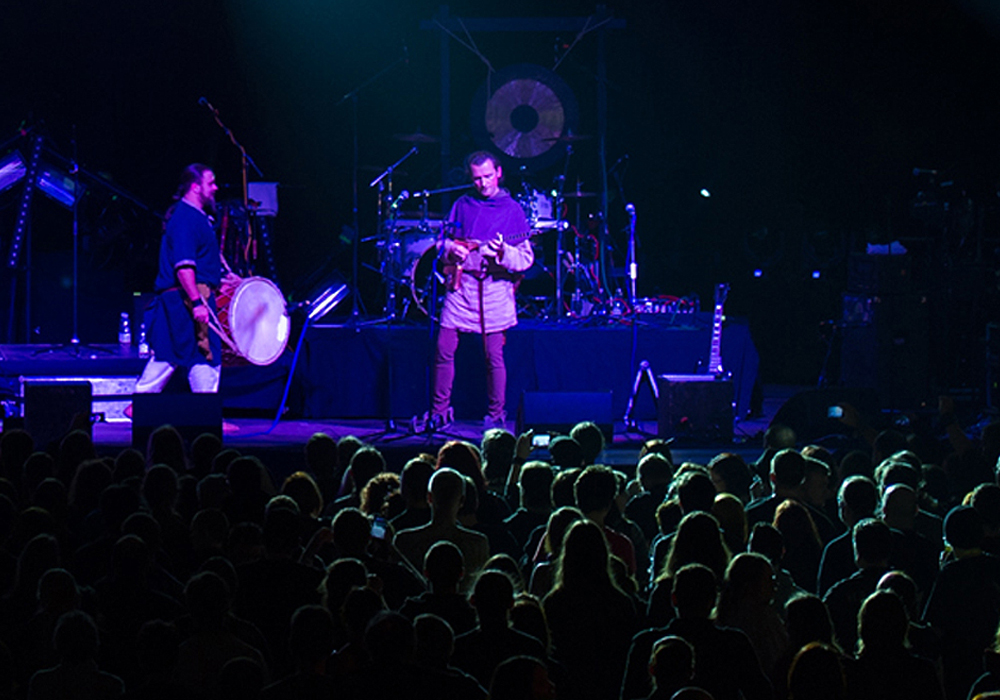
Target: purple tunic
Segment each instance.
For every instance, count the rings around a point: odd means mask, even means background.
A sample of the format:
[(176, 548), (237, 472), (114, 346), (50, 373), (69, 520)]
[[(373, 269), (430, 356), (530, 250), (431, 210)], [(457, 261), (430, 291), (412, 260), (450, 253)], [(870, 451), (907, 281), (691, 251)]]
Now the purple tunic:
[[(487, 333), (502, 331), (516, 325), (515, 282), (517, 273), (528, 269), (535, 261), (529, 239), (513, 244), (505, 244), (501, 261), (481, 255), (479, 250), (471, 251), (462, 266), (464, 271), (458, 289), (446, 295), (441, 316), (440, 326), (466, 332), (481, 332), (484, 324)], [(499, 233), (506, 237), (528, 233), (530, 227), (522, 209), (506, 190), (501, 190), (493, 197), (486, 200), (473, 195), (465, 195), (456, 201), (449, 216), (450, 221), (460, 222), (461, 226), (455, 233), (455, 238), (486, 243)], [(455, 242), (447, 241), (445, 245), (446, 255), (455, 248)], [(480, 297), (482, 301), (482, 316), (480, 312)]]

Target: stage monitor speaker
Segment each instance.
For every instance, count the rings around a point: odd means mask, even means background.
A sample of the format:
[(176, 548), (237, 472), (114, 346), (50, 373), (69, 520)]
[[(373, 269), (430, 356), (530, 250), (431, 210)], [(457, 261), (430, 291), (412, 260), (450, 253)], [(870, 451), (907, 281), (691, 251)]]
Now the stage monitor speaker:
[(530, 427), (537, 433), (545, 432), (567, 434), (578, 422), (591, 421), (598, 425), (604, 434), (606, 442), (610, 443), (613, 438), (614, 423), (612, 405), (612, 392), (526, 392), (522, 394), (521, 403), (518, 411), (517, 430), (519, 434)]
[(133, 447), (145, 453), (149, 436), (158, 427), (168, 424), (176, 428), (188, 444), (203, 433), (213, 433), (222, 439), (222, 398), (220, 393), (142, 393), (133, 395), (132, 438)]
[(87, 381), (28, 381), (23, 384), (24, 416), (24, 429), (33, 437), (36, 449), (40, 451), (48, 450), (51, 445), (57, 446), (66, 434), (76, 428), (83, 429), (92, 434), (90, 417), (92, 402), (92, 384)]
[(658, 385), (659, 391), (659, 407), (658, 436), (662, 438), (692, 439), (700, 441), (731, 442), (733, 438), (733, 410), (734, 390), (732, 381), (714, 379), (707, 375), (703, 378), (692, 374), (690, 379), (671, 380), (661, 375)]

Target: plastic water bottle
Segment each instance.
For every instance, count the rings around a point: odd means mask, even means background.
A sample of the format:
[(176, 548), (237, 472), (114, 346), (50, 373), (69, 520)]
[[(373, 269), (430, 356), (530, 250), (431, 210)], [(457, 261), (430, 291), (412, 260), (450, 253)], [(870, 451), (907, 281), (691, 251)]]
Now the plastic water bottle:
[(119, 330), (118, 335), (118, 340), (121, 345), (126, 346), (131, 345), (131, 338), (129, 316), (128, 312), (122, 312), (120, 318)]
[(147, 340), (145, 323), (143, 322), (140, 326), (140, 332), (138, 344), (138, 353), (139, 357), (144, 358), (149, 357), (150, 353), (150, 348)]

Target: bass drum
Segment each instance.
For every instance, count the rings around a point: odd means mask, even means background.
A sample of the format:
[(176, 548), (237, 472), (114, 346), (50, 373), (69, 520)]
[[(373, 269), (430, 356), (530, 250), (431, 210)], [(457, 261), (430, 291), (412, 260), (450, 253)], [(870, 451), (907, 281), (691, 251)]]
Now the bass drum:
[(235, 350), (223, 342), (223, 366), (231, 366), (249, 363), (262, 366), (271, 364), (282, 354), (288, 342), (290, 331), (290, 321), (282, 294), (277, 286), (270, 280), (260, 277), (251, 277), (242, 280), (240, 284), (233, 289), (216, 293), (217, 315), (222, 329), (228, 333)]
[(433, 306), (433, 316), (436, 321), (439, 317), (447, 289), (445, 276), (435, 269), (437, 246), (431, 246), (423, 252), (419, 258), (409, 271), (408, 280), (412, 302), (421, 313), (429, 318)]

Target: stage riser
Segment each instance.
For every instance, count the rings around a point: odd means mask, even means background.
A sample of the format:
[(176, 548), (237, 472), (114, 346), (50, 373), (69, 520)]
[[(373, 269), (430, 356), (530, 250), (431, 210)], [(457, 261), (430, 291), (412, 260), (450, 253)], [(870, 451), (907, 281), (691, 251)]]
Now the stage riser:
[[(426, 326), (313, 327), (307, 332), (287, 403), (290, 414), (316, 419), (403, 418), (421, 414), (428, 409), (433, 341)], [(583, 392), (612, 394), (612, 414), (617, 422), (623, 417), (634, 378), (631, 365), (633, 332), (627, 325), (586, 327), (523, 323), (508, 332), (505, 353), (507, 369), (507, 414), (513, 421), (523, 392)], [(146, 361), (116, 346), (104, 346), (110, 351), (76, 358), (61, 354), (38, 354), (39, 346), (0, 346), (0, 401), (18, 404), (20, 377), (78, 377), (106, 381), (117, 378), (126, 384), (139, 375)], [(647, 360), (655, 374), (691, 372), (699, 362), (707, 361), (710, 342), (710, 314), (684, 320), (698, 326), (682, 327), (652, 322), (639, 327), (634, 361)], [(270, 412), (278, 408), (291, 364), (291, 350), (272, 365), (223, 368), (220, 392), (225, 410)], [(464, 335), (457, 354), (453, 403), (458, 419), (480, 420), (486, 409), (484, 360), (480, 337)], [(745, 321), (730, 318), (722, 333), (722, 356), (725, 369), (732, 372), (737, 415), (746, 415), (759, 361)], [(649, 388), (642, 386), (632, 416), (638, 420), (655, 421), (658, 417)], [(184, 379), (177, 375), (168, 389), (186, 392)], [(110, 412), (111, 417), (120, 416), (117, 404)], [(95, 395), (110, 393), (95, 387)]]
[[(308, 418), (406, 417), (423, 413), (428, 408), (433, 342), (426, 328), (404, 327), (362, 327), (311, 327), (296, 374), (296, 384), (302, 388), (301, 414)], [(632, 331), (626, 326), (585, 328), (523, 323), (508, 332), (505, 353), (507, 372), (507, 415), (513, 420), (523, 392), (612, 392), (612, 414), (617, 422), (623, 417), (634, 378), (631, 371)], [(707, 361), (711, 327), (705, 322), (697, 328), (664, 327), (653, 324), (640, 328), (635, 361), (648, 360), (655, 374), (691, 372), (699, 361)], [(481, 420), (486, 410), (484, 356), (479, 336), (463, 336), (457, 355), (453, 405), (459, 420)], [(745, 323), (729, 321), (723, 332), (722, 353), (725, 369), (733, 372), (734, 398), (738, 415), (746, 415), (759, 360)], [(656, 420), (658, 416), (648, 389), (643, 387), (637, 399), (635, 417), (640, 420)]]

